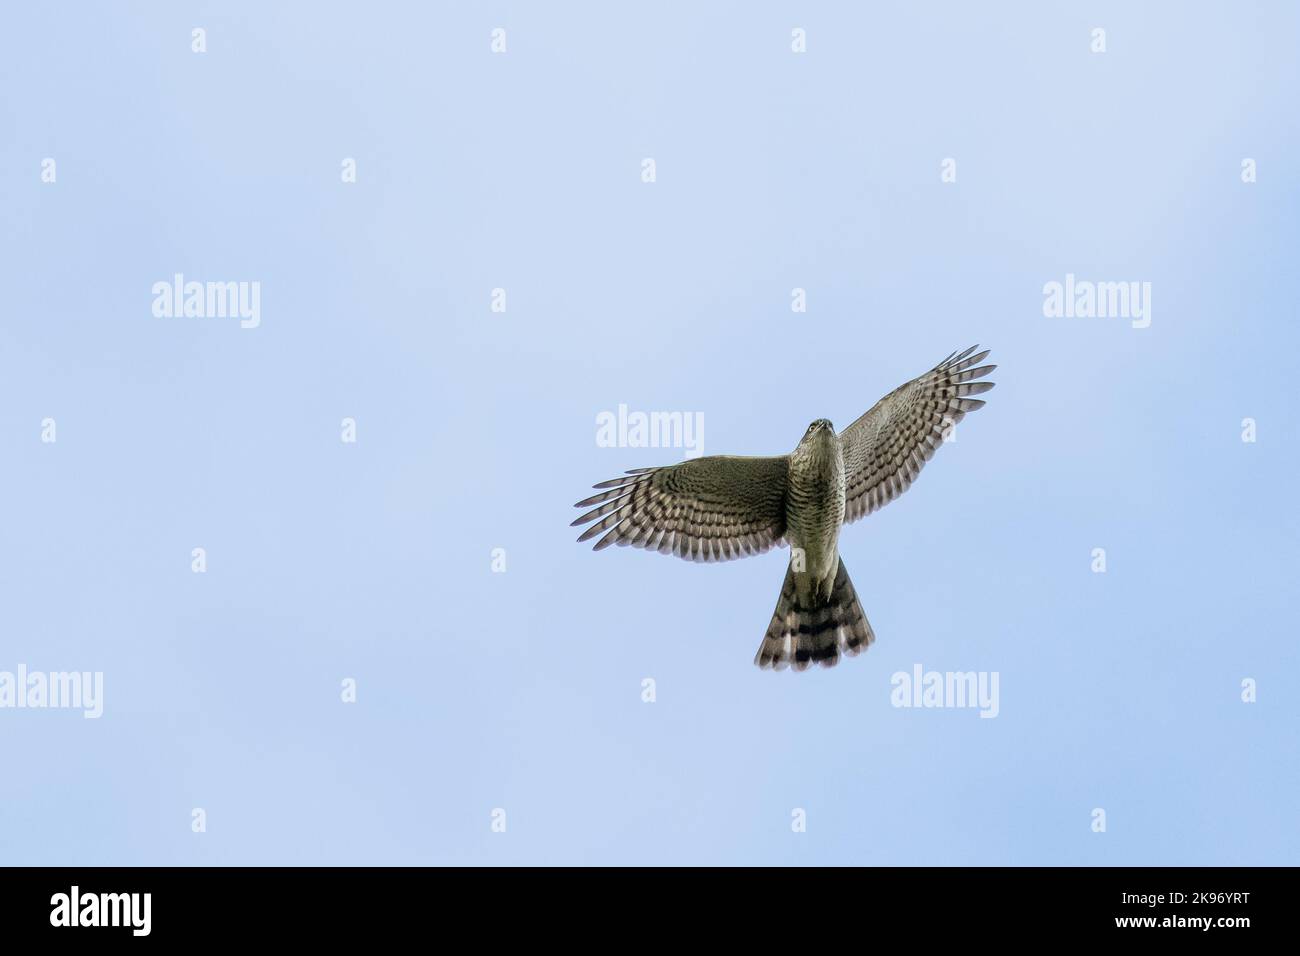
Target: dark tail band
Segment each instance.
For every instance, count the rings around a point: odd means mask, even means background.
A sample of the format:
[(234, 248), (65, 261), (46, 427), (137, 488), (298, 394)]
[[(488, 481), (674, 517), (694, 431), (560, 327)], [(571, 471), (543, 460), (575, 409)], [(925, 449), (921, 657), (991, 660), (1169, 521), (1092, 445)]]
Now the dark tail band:
[(874, 641), (875, 636), (859, 602), (841, 558), (829, 600), (818, 607), (801, 607), (796, 596), (793, 568), (788, 567), (776, 609), (755, 659), (755, 664), (762, 668), (782, 669), (788, 666), (800, 671), (815, 663), (828, 667), (838, 663), (841, 653), (852, 656), (862, 651)]

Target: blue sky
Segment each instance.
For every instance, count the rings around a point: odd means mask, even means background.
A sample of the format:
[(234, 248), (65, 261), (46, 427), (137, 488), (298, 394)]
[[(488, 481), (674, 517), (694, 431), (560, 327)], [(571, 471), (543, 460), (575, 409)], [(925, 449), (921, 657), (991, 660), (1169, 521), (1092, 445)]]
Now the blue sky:
[[(594, 4), (161, 4), (6, 8), (0, 36), (0, 229), (7, 296), (0, 331), (0, 442), (5, 450), (0, 670), (103, 672), (105, 712), (0, 708), (0, 862), (20, 864), (1297, 864), (1297, 449), (1297, 10), (1285, 3), (1039, 5), (667, 4), (617, 10)], [(706, 453), (785, 454), (819, 416), (842, 428), (893, 387), (976, 341), (993, 350), (998, 386), (900, 500), (844, 530), (840, 548), (879, 641), (834, 670), (772, 675), (750, 664), (781, 587), (786, 551), (708, 567), (624, 548), (592, 554), (567, 525), (591, 484), (631, 468), (679, 461), (681, 449), (599, 447), (596, 417), (618, 407), (702, 414)], [(151, 286), (179, 272), (191, 280), (260, 283), (260, 323), (153, 315)], [(923, 669), (999, 674), (1000, 713), (891, 706), (891, 674)], [(1151, 283), (1151, 322), (1043, 315), (1044, 284), (1078, 280)]]

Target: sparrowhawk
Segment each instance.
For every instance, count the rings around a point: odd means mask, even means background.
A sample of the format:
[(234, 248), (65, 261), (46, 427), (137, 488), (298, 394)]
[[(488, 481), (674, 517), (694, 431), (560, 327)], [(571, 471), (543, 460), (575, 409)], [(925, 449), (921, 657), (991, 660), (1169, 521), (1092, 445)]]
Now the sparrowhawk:
[(813, 663), (832, 667), (842, 654), (855, 655), (876, 639), (837, 550), (841, 526), (873, 512), (906, 491), (958, 421), (986, 403), (973, 397), (989, 390), (995, 383), (980, 380), (997, 366), (979, 364), (990, 353), (973, 346), (889, 393), (838, 435), (826, 418), (812, 422), (792, 454), (774, 457), (707, 456), (664, 467), (633, 469), (624, 476), (595, 484), (601, 492), (575, 504), (579, 508), (595, 506), (573, 522), (573, 527), (594, 521), (577, 539), (584, 542), (604, 532), (593, 549), (628, 544), (697, 561), (726, 560), (756, 554), (788, 542), (792, 553), (777, 605), (754, 661), (760, 667), (804, 669)]

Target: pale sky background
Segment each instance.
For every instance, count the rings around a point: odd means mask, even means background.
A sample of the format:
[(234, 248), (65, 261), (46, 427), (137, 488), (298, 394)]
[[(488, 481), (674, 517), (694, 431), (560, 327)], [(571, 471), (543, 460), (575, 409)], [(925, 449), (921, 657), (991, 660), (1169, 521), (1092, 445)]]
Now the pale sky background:
[[(8, 4), (0, 20), (0, 247), (5, 297), (0, 336), (0, 436), (5, 514), (0, 564), (0, 669), (103, 671), (105, 714), (0, 709), (0, 862), (18, 864), (1300, 864), (1297, 611), (1297, 184), (1300, 14), (1294, 4), (655, 4), (160, 4)], [(590, 485), (629, 468), (677, 461), (678, 450), (596, 447), (595, 416), (615, 408), (702, 412), (707, 453), (784, 454), (818, 416), (844, 427), (890, 389), (976, 341), (992, 348), (998, 386), (903, 498), (844, 531), (841, 548), (879, 642), (832, 671), (770, 674), (750, 663), (777, 598), (787, 552), (707, 567), (624, 548), (593, 554), (567, 525)], [(261, 282), (261, 324), (153, 317), (151, 285), (178, 272), (197, 280)], [(914, 667), (1000, 674), (1000, 714), (892, 708), (889, 676)], [(1065, 277), (1152, 283), (1152, 323), (1043, 317), (1042, 286)], [(792, 288), (807, 289), (808, 313), (790, 312)], [(190, 572), (192, 548), (207, 549), (208, 573)], [(339, 441), (345, 416), (358, 420), (357, 444)], [(507, 313), (489, 311), (492, 288), (507, 289)], [(807, 30), (808, 53), (790, 52), (792, 28)], [(194, 26), (207, 28), (207, 53), (190, 52)], [(507, 29), (507, 54), (490, 53), (494, 27)], [(340, 182), (343, 158), (357, 159), (358, 183)], [(491, 573), (491, 549), (506, 548), (507, 573)], [(957, 160), (957, 183), (939, 182), (943, 158)], [(642, 158), (656, 159), (658, 182), (640, 182)], [(342, 679), (357, 680), (357, 703), (340, 702)], [(1092, 28), (1106, 29), (1106, 53), (1090, 53)], [(43, 418), (57, 420), (57, 443), (40, 442)], [(1242, 679), (1258, 681), (1258, 702), (1241, 702)], [(207, 833), (190, 832), (194, 807), (207, 811)], [(1241, 182), (1244, 157), (1257, 161), (1258, 183)], [(57, 160), (57, 183), (40, 182), (45, 157)]]

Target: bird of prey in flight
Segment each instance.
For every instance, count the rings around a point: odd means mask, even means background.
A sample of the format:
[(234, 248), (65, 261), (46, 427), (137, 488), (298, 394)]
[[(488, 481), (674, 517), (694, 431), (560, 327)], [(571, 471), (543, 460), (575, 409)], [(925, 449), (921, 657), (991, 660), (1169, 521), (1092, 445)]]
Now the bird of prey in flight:
[(805, 669), (812, 663), (833, 667), (842, 653), (854, 656), (876, 639), (837, 550), (841, 527), (880, 508), (906, 491), (945, 439), (949, 429), (985, 401), (974, 398), (995, 385), (981, 379), (997, 366), (980, 364), (990, 353), (972, 348), (949, 356), (930, 370), (889, 393), (838, 435), (826, 418), (812, 422), (792, 453), (777, 457), (713, 456), (690, 459), (672, 466), (636, 469), (594, 486), (602, 491), (575, 504), (588, 510), (572, 526), (593, 522), (577, 539), (583, 542), (603, 533), (593, 550), (615, 544), (639, 547), (696, 561), (719, 561), (757, 554), (788, 542), (792, 555), (772, 619), (754, 660), (759, 667)]

